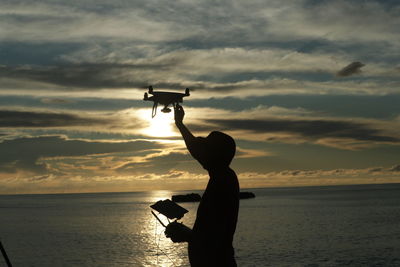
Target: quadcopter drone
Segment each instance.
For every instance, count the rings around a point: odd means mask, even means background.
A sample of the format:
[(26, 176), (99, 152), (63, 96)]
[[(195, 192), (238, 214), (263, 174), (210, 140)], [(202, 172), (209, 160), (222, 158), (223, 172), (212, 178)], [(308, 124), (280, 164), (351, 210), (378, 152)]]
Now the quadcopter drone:
[[(153, 119), (156, 114), (157, 110), (157, 107), (159, 103), (165, 106), (164, 107), (164, 108), (160, 110), (164, 113), (168, 113), (172, 111), (171, 110), (168, 106), (170, 105), (174, 106), (179, 103), (183, 103), (183, 97), (188, 96), (190, 95), (189, 90), (189, 88), (186, 88), (185, 93), (165, 92), (162, 91), (154, 92), (152, 86), (149, 86), (148, 92), (144, 94), (144, 99), (142, 100), (148, 101), (152, 101), (154, 102), (152, 110), (152, 117)], [(148, 97), (148, 93), (151, 94), (152, 96)]]

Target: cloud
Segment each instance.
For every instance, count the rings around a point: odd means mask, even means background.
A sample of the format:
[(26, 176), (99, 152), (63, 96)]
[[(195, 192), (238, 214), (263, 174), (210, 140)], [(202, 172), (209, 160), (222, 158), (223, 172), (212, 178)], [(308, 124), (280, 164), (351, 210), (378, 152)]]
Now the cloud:
[[(32, 95), (36, 97), (50, 98), (83, 97), (141, 99), (148, 85), (152, 84), (155, 89), (180, 90), (189, 87), (193, 92), (191, 99), (201, 99), (210, 98), (210, 92), (214, 93), (212, 97), (219, 98), (228, 97), (243, 98), (259, 96), (282, 94), (356, 94), (361, 95), (397, 93), (399, 85), (399, 81), (388, 79), (371, 79), (358, 81), (346, 80), (330, 80), (333, 69), (320, 72), (311, 70), (296, 72), (289, 71), (283, 66), (275, 66), (277, 70), (271, 72), (267, 70), (260, 71), (238, 72), (233, 68), (229, 70), (224, 68), (224, 64), (203, 61), (183, 64), (180, 63), (173, 67), (164, 69), (156, 64), (152, 67), (146, 68), (132, 68), (128, 65), (119, 63), (107, 64), (71, 64), (67, 66), (26, 66), (22, 67), (8, 66), (0, 66), (0, 79), (1, 95)], [(294, 65), (300, 68), (304, 67), (301, 62)], [(327, 78), (319, 79), (320, 75)], [(207, 66), (212, 64), (213, 68)]]
[(400, 164), (399, 164), (397, 165), (396, 165), (390, 168), (389, 171), (394, 172), (400, 172)]
[(144, 173), (155, 174), (159, 174), (159, 175), (167, 173), (177, 168), (177, 166), (183, 163), (185, 166), (188, 161), (190, 165), (194, 161), (188, 153), (184, 152), (177, 152), (165, 153), (151, 154), (145, 157), (142, 161), (138, 162), (129, 162), (124, 164), (116, 169), (118, 173), (133, 174)]
[[(152, 2), (145, 5), (136, 1), (128, 3), (114, 3), (105, 8), (93, 8), (87, 2), (73, 6), (56, 1), (50, 3), (41, 1), (38, 5), (4, 4), (0, 14), (11, 26), (2, 28), (4, 37), (14, 48), (20, 44), (38, 43), (32, 40), (13, 41), (8, 39), (42, 36), (41, 42), (55, 52), (46, 61), (53, 66), (45, 65), (38, 59), (36, 64), (16, 66), (29, 63), (17, 58), (14, 63), (8, 58), (9, 66), (0, 67), (0, 77), (13, 80), (14, 85), (0, 82), (5, 89), (47, 88), (50, 92), (56, 89), (109, 89), (142, 88), (152, 84), (156, 87), (172, 89), (190, 87), (201, 90), (225, 93), (235, 91), (235, 96), (242, 96), (236, 92), (252, 95), (256, 89), (258, 94), (279, 93), (304, 93), (371, 92), (371, 81), (359, 84), (348, 84), (344, 90), (342, 82), (321, 85), (320, 81), (329, 81), (338, 68), (348, 63), (348, 55), (360, 51), (362, 55), (353, 56), (367, 63), (372, 73), (366, 73), (366, 78), (393, 68), (391, 61), (395, 52), (388, 52), (388, 59), (367, 60), (368, 51), (381, 50), (381, 38), (368, 38), (370, 42), (353, 44), (348, 31), (357, 25), (366, 30), (360, 13), (347, 11), (359, 9), (358, 5), (341, 1), (331, 4), (324, 2), (311, 4), (307, 1), (292, 3), (271, 2), (268, 6), (258, 1), (250, 5), (236, 2), (223, 1), (211, 10), (205, 5), (197, 5), (193, 1), (169, 3), (170, 8), (161, 8)], [(379, 34), (384, 30), (396, 33), (398, 18), (382, 4), (364, 5), (361, 10), (376, 20), (374, 25), (380, 29), (366, 28)], [(372, 91), (386, 92), (398, 87), (398, 83), (394, 84), (379, 82)], [(68, 50), (56, 49), (54, 44), (79, 44)], [(385, 18), (390, 18), (390, 27), (376, 18)], [(398, 51), (397, 42), (393, 42), (389, 51)], [(328, 18), (317, 14), (325, 14), (327, 10), (341, 10), (342, 12), (328, 12)], [(185, 17), (175, 15), (180, 13), (191, 14), (190, 21)], [(159, 26), (163, 33), (154, 30), (152, 26)], [(136, 33), (137, 29), (144, 29), (145, 34)], [(249, 11), (243, 16), (242, 7)], [(29, 55), (32, 47), (26, 46)], [(320, 44), (324, 44), (324, 49), (320, 49)], [(26, 26), (14, 26), (20, 23)], [(310, 52), (307, 47), (314, 47)], [(78, 36), (79, 42), (73, 38)], [(155, 42), (156, 35), (160, 36)]]
[[(267, 31), (273, 36), (287, 39), (318, 39), (357, 44), (359, 48), (376, 40), (385, 41), (392, 44), (399, 40), (398, 34), (399, 30), (398, 26), (400, 22), (396, 14), (399, 9), (397, 5), (390, 1), (369, 1), (362, 4), (356, 1), (299, 1), (288, 3), (278, 7), (271, 15), (272, 8), (269, 6), (259, 11), (265, 14), (271, 14)], [(369, 19), (368, 24), (365, 23), (365, 18)]]
[(62, 104), (60, 105), (65, 104), (70, 104), (74, 102), (71, 100), (64, 99), (58, 98), (44, 98), (40, 100), (41, 103), (46, 104)]
[(154, 142), (141, 140), (131, 141), (115, 142), (80, 140), (68, 139), (63, 136), (40, 136), (34, 137), (19, 138), (11, 140), (5, 140), (0, 143), (0, 164), (2, 172), (16, 172), (21, 170), (36, 173), (44, 173), (48, 171), (50, 167), (49, 163), (42, 160), (46, 158), (52, 158), (75, 157), (93, 155), (100, 155), (116, 153), (133, 153), (162, 148), (162, 144)]
[(74, 64), (55, 66), (22, 66), (18, 67), (8, 66), (0, 66), (0, 78), (9, 78), (36, 81), (66, 87), (78, 89), (81, 88), (95, 89), (108, 88), (130, 88), (128, 87), (144, 88), (148, 86), (149, 82), (141, 74), (147, 70), (159, 70), (167, 67), (168, 64), (130, 64), (104, 63), (93, 64), (87, 63), (85, 64)]
[(281, 176), (304, 177), (353, 177), (366, 175), (370, 174), (375, 176), (384, 175), (392, 175), (394, 171), (399, 173), (400, 169), (397, 169), (400, 165), (396, 165), (388, 168), (386, 167), (360, 168), (361, 169), (343, 169), (321, 170), (286, 170), (278, 172), (272, 172), (268, 175), (272, 176), (275, 175)]
[[(210, 123), (222, 130), (229, 131), (240, 130), (244, 130), (248, 132), (261, 133), (282, 133), (295, 135), (300, 140), (307, 140), (315, 142), (321, 139), (339, 139), (378, 143), (399, 143), (400, 139), (396, 136), (389, 135), (383, 131), (366, 124), (347, 121), (320, 119), (315, 120), (309, 119), (224, 119), (209, 119), (204, 122)], [(279, 140), (279, 134), (275, 137), (271, 136), (272, 140)]]
[[(238, 156), (245, 160), (268, 156), (256, 145), (270, 146), (272, 142), (297, 143), (303, 142), (346, 149), (360, 149), (376, 144), (398, 144), (398, 126), (389, 120), (398, 115), (397, 107), (388, 107), (394, 98), (385, 99), (380, 106), (373, 105), (377, 95), (397, 93), (400, 83), (395, 67), (399, 60), (400, 27), (399, 6), (392, 1), (365, 1), (361, 4), (356, 1), (290, 1), (272, 0), (268, 2), (257, 0), (251, 2), (222, 0), (210, 6), (210, 2), (182, 1), (169, 1), (161, 5), (155, 1), (114, 1), (100, 4), (93, 0), (70, 2), (55, 0), (26, 1), (28, 0), (0, 2), (0, 57), (4, 65), (0, 66), (0, 95), (5, 96), (0, 114), (0, 126), (11, 134), (0, 137), (0, 153), (7, 154), (10, 160), (1, 157), (4, 169), (10, 172), (20, 169), (36, 171), (33, 179), (39, 182), (54, 179), (41, 173), (68, 170), (84, 183), (89, 175), (97, 172), (98, 180), (107, 181), (116, 172), (122, 172), (119, 178), (134, 181), (135, 177), (129, 173), (154, 171), (152, 175), (141, 174), (143, 180), (160, 178), (162, 170), (171, 173), (171, 177), (184, 176), (177, 169), (183, 168), (185, 157), (174, 150), (162, 151), (125, 152), (118, 145), (90, 154), (93, 149), (112, 142), (80, 140), (58, 137), (50, 147), (50, 139), (20, 136), (25, 134), (66, 133), (71, 137), (102, 138), (107, 134), (120, 133), (110, 138), (124, 139), (123, 134), (136, 134), (146, 126), (146, 116), (136, 116), (137, 108), (148, 106), (142, 100), (144, 88), (151, 84), (157, 89), (179, 90), (189, 86), (194, 92), (185, 104), (188, 108), (187, 122), (203, 132), (217, 128), (237, 133), (244, 145), (249, 141), (256, 142), (247, 149), (238, 149)], [(224, 104), (218, 107), (221, 112), (215, 115), (211, 109), (190, 110), (190, 106), (204, 107), (210, 97), (223, 99)], [(352, 98), (345, 103), (334, 97), (340, 95), (373, 96), (370, 102), (358, 99), (358, 113), (349, 113), (350, 109), (356, 110)], [(350, 116), (365, 117), (381, 114), (383, 109), (386, 117), (382, 122), (354, 119)], [(28, 144), (20, 157), (11, 154), (17, 143), (24, 140)], [(303, 104), (312, 99), (313, 95), (328, 96), (325, 101), (313, 100), (315, 104)], [(300, 103), (299, 98), (290, 101), (288, 95), (303, 95), (306, 102)], [(264, 96), (279, 95), (280, 99), (267, 103)], [(8, 97), (18, 96), (33, 96), (30, 101)], [(68, 151), (70, 145), (78, 152), (64, 155), (62, 151)], [(242, 109), (261, 105), (269, 105), (252, 111)], [(349, 119), (329, 118), (322, 116), (344, 116)], [(273, 156), (278, 156), (283, 150), (276, 149)], [(28, 110), (30, 106), (47, 110)], [(333, 79), (336, 74), (347, 79)], [(370, 173), (380, 173), (378, 166)], [(130, 145), (129, 141), (121, 140), (121, 144)], [(270, 142), (263, 145), (257, 142), (266, 140)], [(359, 60), (349, 65), (349, 59)], [(74, 99), (72, 103), (62, 99)], [(362, 159), (350, 159), (353, 163)], [(362, 71), (363, 76), (355, 76)], [(58, 151), (50, 152), (51, 147)]]
[(342, 69), (337, 72), (336, 75), (338, 77), (347, 77), (352, 75), (361, 73), (361, 68), (366, 65), (360, 62), (352, 62), (352, 63), (348, 65)]
[[(92, 0), (73, 4), (60, 1), (43, 1), (32, 3), (28, 1), (20, 1), (16, 3), (2, 3), (1, 8), (2, 22), (7, 26), (2, 29), (0, 37), (16, 40), (31, 41), (39, 40), (54, 41), (68, 41), (120, 39), (133, 42), (176, 42), (196, 44), (210, 43), (233, 46), (257, 44), (268, 41), (313, 39), (367, 42), (378, 40), (388, 42), (397, 40), (398, 27), (398, 6), (392, 1), (369, 1), (361, 5), (357, 2), (341, 1), (269, 1), (267, 6), (264, 1), (254, 1), (250, 4), (241, 2), (224, 0), (214, 4), (211, 10), (208, 2), (200, 3), (193, 1), (168, 2), (161, 7), (154, 1), (146, 3), (139, 1), (123, 2), (119, 0), (99, 8)], [(365, 18), (370, 19), (367, 28)]]
[(339, 169), (298, 169), (277, 171), (261, 173), (253, 172), (247, 172), (239, 173), (239, 177), (241, 178), (241, 184), (248, 184), (247, 180), (251, 180), (259, 186), (264, 185), (282, 185), (292, 186), (297, 185), (318, 185), (341, 184), (374, 183), (378, 183), (399, 182), (400, 176), (392, 171), (393, 167), (371, 167), (373, 168)]
[(255, 158), (260, 157), (271, 156), (272, 154), (266, 151), (254, 149), (247, 149), (239, 147), (237, 147), (235, 155), (235, 158)]
[(78, 130), (86, 133), (90, 132), (105, 133), (123, 133), (132, 135), (143, 136), (142, 130), (147, 126), (148, 122), (141, 117), (137, 110), (131, 109), (119, 110), (110, 112), (102, 111), (91, 112), (63, 111), (57, 110), (53, 111), (48, 109), (27, 109), (23, 110), (20, 109), (16, 110), (0, 110), (0, 128), (14, 129), (14, 131), (21, 130), (44, 130), (44, 128), (49, 131), (56, 130), (69, 132)]
[[(75, 90), (82, 89), (97, 89), (144, 88), (151, 84), (156, 88), (183, 88), (187, 87), (210, 91), (230, 91), (248, 88), (269, 89), (287, 86), (294, 86), (294, 83), (290, 83), (290, 75), (300, 76), (308, 74), (314, 76), (319, 73), (329, 73), (334, 70), (331, 66), (334, 62), (330, 55), (315, 54), (311, 55), (283, 49), (265, 50), (266, 49), (250, 50), (242, 48), (220, 48), (209, 50), (180, 50), (168, 52), (160, 51), (158, 55), (143, 55), (137, 58), (132, 58), (132, 55), (126, 55), (124, 59), (119, 59), (124, 55), (119, 56), (115, 59), (100, 59), (95, 56), (84, 61), (82, 55), (77, 55), (77, 59), (67, 58), (70, 62), (50, 66), (30, 65), (14, 66), (16, 65), (0, 66), (0, 78), (7, 81), (2, 83), (5, 88), (13, 87), (17, 89), (30, 88), (22, 81), (40, 83), (30, 86), (36, 90), (39, 86), (59, 89), (71, 88)], [(281, 81), (276, 75), (287, 79)], [(269, 62), (268, 66), (264, 62)], [(86, 54), (90, 54), (89, 50)]]
[(87, 118), (79, 116), (73, 114), (63, 113), (59, 113), (26, 111), (22, 111), (0, 110), (0, 127), (24, 127), (28, 128), (33, 127), (59, 127), (82, 126), (87, 126), (104, 124), (106, 121), (98, 118)]

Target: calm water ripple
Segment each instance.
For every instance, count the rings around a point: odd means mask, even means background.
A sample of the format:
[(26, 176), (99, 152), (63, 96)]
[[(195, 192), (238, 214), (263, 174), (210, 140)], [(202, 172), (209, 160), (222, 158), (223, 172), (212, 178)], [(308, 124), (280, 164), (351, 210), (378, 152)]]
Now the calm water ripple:
[[(239, 220), (235, 241), (237, 261), (240, 266), (400, 266), (400, 184), (380, 185), (254, 189), (257, 198), (241, 201)], [(150, 212), (149, 205), (160, 199), (168, 198), (173, 194), (186, 192), (157, 191), (157, 192), (85, 194), (0, 196), (0, 237), (14, 266), (188, 266), (187, 249), (185, 244), (174, 244), (164, 237), (162, 226), (156, 222)], [(197, 203), (187, 203), (181, 205), (190, 211), (183, 220), (189, 227), (193, 224)], [(4, 262), (0, 258), (0, 267)]]

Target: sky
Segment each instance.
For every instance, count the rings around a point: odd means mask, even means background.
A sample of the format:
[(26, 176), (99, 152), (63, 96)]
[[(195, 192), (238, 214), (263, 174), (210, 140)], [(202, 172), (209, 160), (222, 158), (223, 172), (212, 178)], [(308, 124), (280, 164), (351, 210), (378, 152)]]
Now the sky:
[(155, 90), (181, 92), (188, 86), (192, 94), (184, 99), (185, 123), (195, 136), (206, 136), (213, 130), (226, 132), (236, 140), (237, 152), (231, 167), (236, 171), (242, 188), (260, 187), (384, 183), (399, 183), (400, 176), (400, 5), (398, 1), (285, 0), (239, 1), (235, 0), (205, 1), (184, 0), (170, 1), (81, 0), (77, 1), (45, 0), (1, 0), (0, 5), (0, 194), (94, 192), (199, 189), (206, 187), (208, 174), (188, 153), (173, 121), (173, 114), (158, 112), (155, 118), (151, 118), (152, 103), (143, 101), (143, 95), (151, 84)]

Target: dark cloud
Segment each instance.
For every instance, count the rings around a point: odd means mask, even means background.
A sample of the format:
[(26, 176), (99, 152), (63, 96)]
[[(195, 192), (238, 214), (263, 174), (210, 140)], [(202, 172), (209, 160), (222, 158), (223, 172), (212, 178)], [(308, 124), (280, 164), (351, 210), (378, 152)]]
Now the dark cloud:
[(71, 114), (63, 113), (38, 112), (26, 111), (20, 111), (0, 110), (0, 127), (57, 127), (78, 126), (93, 125), (98, 124), (105, 123), (105, 120), (92, 118), (86, 118)]
[(352, 62), (352, 63), (348, 65), (342, 69), (337, 72), (336, 75), (338, 77), (345, 77), (360, 73), (361, 73), (361, 68), (366, 65), (360, 62)]
[[(146, 89), (151, 84), (156, 90), (163, 89), (176, 89), (190, 87), (191, 90), (226, 91), (242, 90), (244, 85), (237, 83), (224, 82), (215, 84), (202, 81), (177, 82), (171, 81), (161, 81), (157, 78), (150, 78), (160, 71), (164, 71), (178, 63), (174, 61), (157, 64), (117, 64), (119, 63), (111, 64), (103, 63), (93, 64), (73, 64), (57, 66), (0, 66), (0, 78), (12, 79), (19, 82), (17, 86), (21, 86), (21, 81), (29, 84), (23, 87), (25, 89), (30, 88), (37, 89), (37, 86), (31, 86), (28, 82), (38, 82), (45, 83), (49, 85), (55, 85), (54, 89), (65, 90), (65, 88), (76, 90), (96, 90), (104, 88), (110, 89), (133, 88), (141, 88)], [(54, 100), (47, 98), (41, 102), (54, 104)], [(6, 87), (13, 86), (12, 83)]]
[(306, 95), (275, 95), (248, 97), (246, 100), (232, 97), (201, 99), (192, 99), (186, 104), (195, 107), (209, 107), (240, 111), (253, 108), (259, 106), (276, 106), (291, 109), (301, 108), (307, 110), (320, 112), (326, 114), (343, 117), (358, 117), (384, 119), (392, 119), (400, 113), (400, 94), (392, 94), (379, 96), (375, 95), (318, 95), (308, 94)]
[(42, 100), (41, 98), (41, 103), (46, 104), (69, 104), (74, 103), (70, 100), (57, 98), (43, 98)]
[(237, 129), (263, 133), (274, 132), (292, 133), (300, 135), (306, 138), (320, 139), (321, 138), (348, 138), (360, 141), (385, 142), (400, 142), (399, 138), (387, 135), (377, 129), (372, 128), (365, 124), (346, 121), (322, 120), (297, 120), (283, 119), (247, 120), (206, 120), (206, 122), (216, 125), (223, 130), (233, 130)]
[(15, 42), (3, 40), (0, 44), (0, 56), (2, 64), (8, 65), (29, 64), (42, 65), (55, 64), (60, 63), (60, 55), (71, 53), (85, 47), (85, 43), (59, 42)]
[(400, 172), (400, 164), (399, 164), (397, 165), (396, 165), (390, 168), (389, 171), (394, 172)]
[(375, 173), (373, 172), (379, 173), (383, 172), (387, 173), (396, 172), (400, 172), (400, 164), (396, 164), (398, 165), (395, 165), (391, 167), (387, 168), (381, 167), (372, 168), (367, 171), (370, 173)]
[(146, 87), (151, 83), (135, 72), (139, 70), (156, 71), (167, 69), (176, 63), (173, 60), (168, 62), (162, 63), (134, 64), (102, 63), (94, 64), (72, 64), (56, 66), (0, 66), (0, 78), (7, 78), (32, 81), (38, 81), (65, 87), (74, 88), (84, 88), (88, 89), (97, 88), (109, 88)]
[(109, 89), (132, 88), (147, 88), (150, 84), (156, 89), (170, 89), (185, 88), (189, 86), (192, 90), (230, 91), (243, 89), (243, 85), (239, 83), (230, 83), (212, 84), (202, 81), (182, 82), (166, 81), (160, 81), (155, 78), (147, 78), (151, 73), (155, 73), (166, 70), (178, 64), (178, 60), (168, 60), (164, 63), (130, 64), (106, 63), (91, 64), (87, 63), (83, 64), (74, 64), (55, 66), (0, 66), (0, 78), (5, 78), (17, 80), (42, 82), (53, 85), (61, 86), (61, 88), (67, 87), (74, 90), (85, 89), (100, 89), (105, 88)]
[(3, 172), (14, 172), (18, 170), (28, 170), (37, 173), (45, 173), (48, 169), (47, 164), (39, 162), (40, 159), (46, 157), (70, 157), (90, 155), (116, 153), (125, 153), (138, 152), (160, 148), (162, 145), (154, 142), (144, 141), (109, 142), (105, 142), (78, 140), (69, 140), (60, 136), (39, 136), (41, 137), (21, 138), (10, 140), (6, 140), (0, 143), (0, 170)]
[(370, 173), (374, 173), (381, 172), (385, 169), (382, 167), (376, 167), (375, 168), (367, 169), (369, 170), (366, 172)]
[[(106, 98), (86, 97), (54, 98), (38, 98), (34, 96), (25, 95), (23, 96), (0, 96), (0, 107), (3, 106), (11, 107), (12, 106), (21, 106), (25, 108), (25, 109), (30, 108), (49, 108), (50, 105), (62, 105), (62, 109), (75, 110), (86, 110), (103, 111), (105, 110), (110, 111), (114, 111), (126, 109), (134, 107), (138, 108), (143, 107), (149, 107), (149, 103), (142, 100), (143, 99), (138, 99)], [(144, 95), (140, 94), (140, 98)]]
[(40, 181), (47, 180), (52, 178), (52, 175), (49, 175), (48, 174), (44, 175), (34, 176), (27, 179), (30, 181), (36, 182)]

